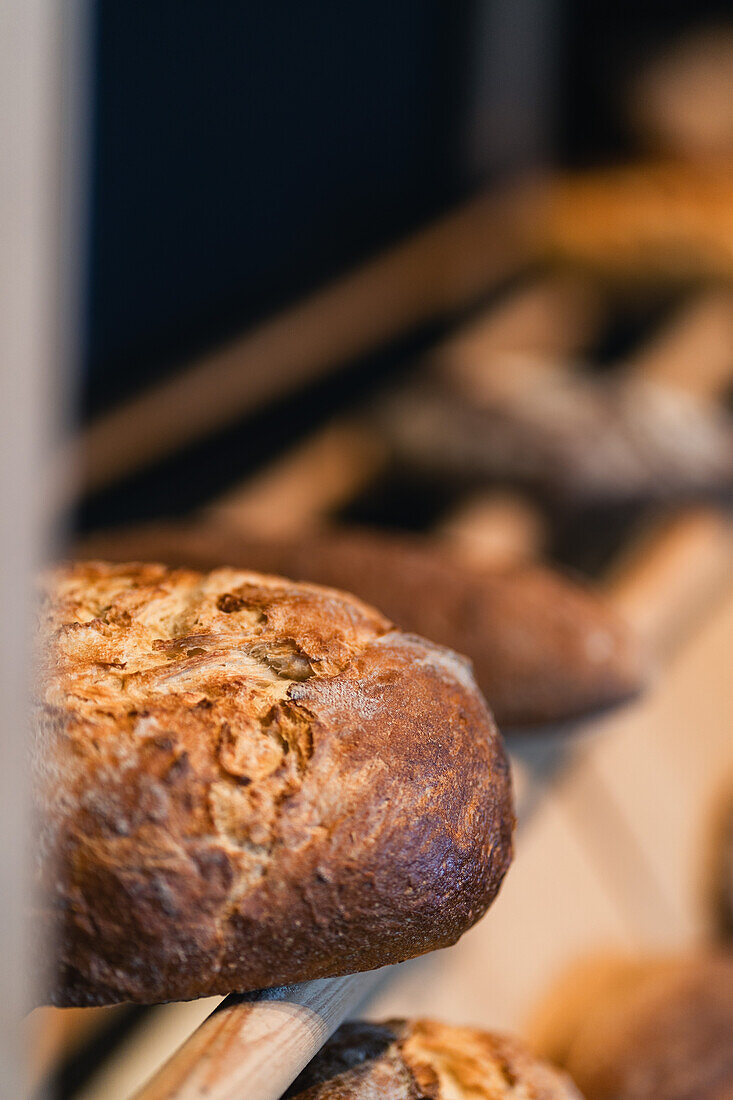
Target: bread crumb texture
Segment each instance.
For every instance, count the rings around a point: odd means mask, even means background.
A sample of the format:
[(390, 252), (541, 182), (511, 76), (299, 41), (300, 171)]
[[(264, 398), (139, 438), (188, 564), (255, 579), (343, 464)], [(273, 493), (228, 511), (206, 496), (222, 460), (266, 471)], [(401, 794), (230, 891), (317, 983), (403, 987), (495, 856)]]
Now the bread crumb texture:
[(390, 1020), (383, 1024), (351, 1022), (342, 1026), (296, 1081), (286, 1095), (293, 1100), (431, 1100), (581, 1100), (580, 1095), (566, 1075), (536, 1058), (514, 1039), (470, 1028), (449, 1026), (429, 1020)]
[(446, 649), (396, 631), (376, 610), (338, 591), (225, 568), (205, 574), (150, 564), (115, 565), (93, 562), (60, 567), (43, 577), (41, 600), (41, 676), (32, 748), (37, 814), (37, 906), (42, 934), (53, 937), (56, 965), (47, 982), (47, 999), (60, 1005), (163, 1001), (267, 986), (381, 966), (452, 942), (482, 915), (497, 891), (511, 857), (511, 780), (500, 739), (465, 661)]

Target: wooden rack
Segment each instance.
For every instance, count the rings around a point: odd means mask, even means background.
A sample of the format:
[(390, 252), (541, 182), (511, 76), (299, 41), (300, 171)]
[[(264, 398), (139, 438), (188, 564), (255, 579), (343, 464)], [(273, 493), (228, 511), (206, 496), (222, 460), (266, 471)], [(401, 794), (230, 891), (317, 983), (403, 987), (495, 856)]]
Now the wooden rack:
[[(629, 950), (686, 944), (702, 940), (708, 930), (695, 870), (712, 797), (733, 771), (725, 714), (733, 712), (733, 689), (725, 682), (725, 634), (733, 629), (733, 544), (729, 520), (717, 510), (691, 509), (653, 522), (627, 550), (605, 582), (610, 596), (646, 637), (665, 667), (656, 687), (640, 702), (574, 730), (511, 740), (520, 814), (517, 860), (492, 911), (455, 947), (388, 970), (227, 999), (210, 1014), (213, 1002), (159, 1007), (151, 1013), (147, 1059), (124, 1051), (83, 1094), (84, 1100), (127, 1097), (155, 1069), (137, 1100), (232, 1100), (245, 1094), (276, 1100), (341, 1020), (369, 1000), (369, 1015), (430, 1013), (460, 1022), (530, 1029), (538, 993), (579, 956), (601, 945)], [(210, 507), (217, 521), (279, 533), (322, 521), (351, 499), (385, 467), (384, 447), (362, 419), (346, 416)], [(581, 353), (593, 337), (603, 310), (602, 298), (570, 278), (531, 277), (438, 350), (451, 370), (469, 372), (516, 350), (556, 360)], [(666, 328), (625, 363), (625, 368), (711, 397), (728, 382), (733, 366), (733, 300), (726, 290), (691, 296)], [(503, 548), (492, 560), (535, 556), (544, 537), (543, 522), (522, 498), (484, 497), (460, 504), (435, 535), (479, 557), (498, 532)], [(112, 455), (128, 413), (90, 432), (91, 454)], [(469, 300), (513, 266), (478, 266), (453, 302)], [(92, 485), (124, 471), (103, 457)], [(198, 364), (183, 383), (183, 392), (205, 378), (204, 365)], [(215, 377), (228, 373), (227, 359), (211, 361)], [(162, 437), (172, 444), (185, 439), (180, 426)], [(705, 724), (704, 746), (690, 734)], [(134, 461), (153, 457), (142, 447)]]

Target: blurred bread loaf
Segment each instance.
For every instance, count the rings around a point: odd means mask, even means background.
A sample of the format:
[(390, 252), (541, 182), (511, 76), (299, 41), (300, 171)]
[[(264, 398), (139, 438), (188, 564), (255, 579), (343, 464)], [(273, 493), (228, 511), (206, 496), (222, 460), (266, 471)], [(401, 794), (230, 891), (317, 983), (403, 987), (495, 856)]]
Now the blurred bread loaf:
[(732, 278), (733, 274), (733, 157), (695, 163), (670, 161), (641, 162), (627, 166), (597, 169), (552, 180), (527, 223), (527, 234), (547, 256), (592, 269), (614, 279), (685, 281), (708, 277)]
[(733, 33), (729, 21), (690, 30), (666, 45), (639, 70), (630, 84), (628, 99), (630, 121), (646, 146), (655, 153), (695, 161), (730, 157), (733, 152)]
[(654, 961), (589, 1006), (568, 1049), (565, 1064), (588, 1100), (726, 1100), (733, 1095), (733, 956), (724, 954), (668, 960), (664, 965)]
[(703, 494), (730, 494), (733, 489), (733, 424), (727, 412), (711, 402), (701, 402), (673, 387), (638, 378), (599, 378), (522, 361), (505, 365), (512, 385), (479, 395), (462, 392), (460, 387), (438, 382), (399, 395), (383, 406), (381, 422), (399, 461), (442, 478), (471, 483), (501, 478), (532, 487), (564, 505), (693, 498)]
[(99, 535), (88, 541), (84, 550), (111, 557), (159, 559), (172, 564), (207, 568), (225, 562), (343, 588), (382, 608), (401, 629), (426, 636), (470, 656), (478, 682), (500, 726), (528, 726), (570, 718), (628, 698), (641, 688), (647, 671), (644, 658), (626, 626), (600, 596), (548, 569), (528, 567), (502, 571), (485, 571), (447, 559), (428, 539), (335, 529), (288, 539), (262, 539), (210, 522), (197, 525), (156, 525)]

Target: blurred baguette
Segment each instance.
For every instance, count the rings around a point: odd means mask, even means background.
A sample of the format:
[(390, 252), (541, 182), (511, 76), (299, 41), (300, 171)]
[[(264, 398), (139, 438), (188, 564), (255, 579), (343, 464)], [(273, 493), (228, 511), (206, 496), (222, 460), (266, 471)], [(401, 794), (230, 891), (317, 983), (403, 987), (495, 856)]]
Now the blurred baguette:
[(587, 268), (615, 280), (662, 280), (682, 282), (704, 278), (733, 279), (733, 158), (697, 163), (653, 161), (587, 171), (549, 181), (526, 228), (528, 237), (534, 240), (538, 252), (549, 258)]
[(404, 630), (424, 635), (471, 657), (478, 682), (501, 726), (531, 726), (573, 718), (628, 698), (642, 687), (647, 673), (646, 662), (631, 633), (612, 608), (591, 591), (551, 570), (535, 567), (500, 570), (479, 569), (451, 560), (431, 538), (334, 529), (286, 539), (261, 538), (212, 523), (156, 525), (96, 535), (77, 548), (79, 554), (117, 560), (143, 559), (207, 569), (223, 564), (277, 573), (351, 591), (382, 610)]

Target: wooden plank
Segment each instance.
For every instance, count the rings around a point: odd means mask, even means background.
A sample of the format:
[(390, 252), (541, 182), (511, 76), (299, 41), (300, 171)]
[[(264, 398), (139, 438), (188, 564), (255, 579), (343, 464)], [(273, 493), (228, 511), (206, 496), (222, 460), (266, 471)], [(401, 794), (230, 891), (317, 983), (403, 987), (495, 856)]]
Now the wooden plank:
[(350, 499), (382, 469), (386, 460), (386, 448), (372, 431), (356, 420), (344, 418), (333, 422), (275, 461), (261, 472), (220, 498), (206, 510), (207, 515), (236, 529), (264, 536), (283, 536), (304, 530)]
[[(323, 518), (352, 497), (386, 467), (388, 450), (376, 431), (363, 421), (345, 416), (326, 425), (262, 471), (226, 493), (207, 509), (207, 513), (240, 529), (271, 535), (291, 534)], [(551, 276), (521, 287), (450, 336), (433, 355), (449, 370), (484, 370), (494, 354), (520, 348), (532, 354), (567, 353), (582, 346), (597, 326), (599, 310), (596, 296), (576, 280)], [(448, 542), (465, 549), (467, 530), (487, 549), (496, 542), (502, 560), (515, 546), (519, 556), (535, 556), (541, 536), (539, 515), (521, 496), (504, 494), (498, 497), (481, 495), (469, 507), (469, 515), (462, 514), (443, 529)]]
[(507, 490), (495, 489), (471, 494), (462, 500), (441, 522), (434, 531), (435, 537), (456, 560), (480, 568), (493, 568), (511, 566), (536, 560), (541, 557), (547, 536), (545, 520), (536, 506), (520, 493)]
[[(701, 938), (707, 923), (701, 913), (701, 883), (694, 884), (695, 873), (702, 876), (705, 859), (704, 829), (708, 827), (718, 785), (733, 780), (733, 749), (729, 734), (733, 710), (733, 694), (728, 688), (729, 674), (725, 630), (733, 628), (733, 526), (727, 517), (699, 511), (687, 514), (647, 544), (643, 565), (637, 569), (631, 560), (613, 581), (619, 606), (633, 619), (659, 654), (667, 657), (665, 689), (652, 694), (638, 712), (624, 716), (578, 754), (565, 779), (561, 794), (578, 824), (591, 822), (600, 802), (613, 809), (616, 821), (615, 840), (632, 842), (650, 878), (655, 880), (658, 905), (646, 904), (644, 890), (632, 873), (617, 876), (619, 894), (624, 893), (627, 908), (634, 911), (641, 942), (663, 948)], [(680, 654), (680, 638), (693, 638), (703, 628), (704, 667), (693, 646)], [(653, 611), (664, 603), (658, 595), (664, 585), (675, 588), (675, 599), (667, 601), (663, 613)], [(597, 853), (601, 848), (587, 827), (583, 834)], [(718, 615), (711, 619), (713, 605), (720, 605)], [(611, 853), (598, 858), (609, 866)]]
[(652, 525), (616, 563), (605, 585), (608, 595), (637, 631), (657, 653), (665, 653), (707, 613), (711, 602), (733, 582), (733, 533), (730, 520), (724, 513), (704, 508), (690, 510)]
[(633, 354), (624, 365), (627, 372), (648, 380), (677, 387), (701, 398), (715, 399), (730, 386), (733, 379), (733, 295), (729, 290), (721, 288), (702, 292), (692, 298), (676, 315)]
[(29, 1093), (35, 1093), (56, 1067), (82, 1047), (84, 1043), (113, 1021), (120, 1010), (119, 1006), (104, 1008), (75, 1008), (59, 1009), (49, 1006), (35, 1008), (25, 1020), (25, 1029), (29, 1051), (27, 1085)]
[(222, 1001), (220, 997), (208, 997), (192, 1001), (174, 1003), (151, 1007), (140, 1026), (134, 1029), (106, 1058), (94, 1074), (82, 1087), (74, 1100), (127, 1100), (137, 1092), (152, 1074), (158, 1071), (170, 1053), (189, 1037)]
[[(634, 940), (622, 953), (611, 939), (599, 934), (589, 951), (578, 951), (573, 944), (564, 944), (554, 978), (539, 982), (525, 1009), (524, 1027), (533, 1045), (547, 1056), (560, 1057), (574, 1026), (593, 997), (601, 997), (638, 965), (645, 966), (659, 953), (678, 952), (708, 943), (718, 929), (709, 877), (713, 844), (718, 840), (716, 814), (724, 799), (728, 806), (733, 782), (733, 747), (729, 736), (733, 717), (733, 683), (730, 677), (730, 639), (733, 635), (733, 594), (732, 590), (703, 625), (675, 655), (656, 691), (622, 724), (595, 739), (591, 759), (579, 759), (561, 795), (566, 804), (576, 803), (575, 825), (586, 833), (601, 783), (606, 797), (611, 799), (622, 828), (603, 838), (595, 838), (596, 858), (605, 872), (609, 847), (614, 846), (617, 866), (632, 846), (637, 863), (652, 870), (657, 903), (650, 908), (648, 889), (638, 894), (626, 874), (616, 876), (613, 890), (633, 922)], [(589, 782), (589, 768), (594, 776), (587, 798), (583, 789)]]
[(485, 311), (463, 326), (437, 349), (431, 358), (445, 377), (464, 388), (479, 400), (487, 393), (493, 394), (497, 386), (511, 385), (511, 375), (517, 357), (529, 356), (548, 365), (573, 358), (587, 347), (600, 327), (603, 311), (598, 290), (585, 280), (553, 274), (520, 286), (493, 308)]
[[(0, 684), (4, 726), (0, 743), (0, 900), (0, 1092), (7, 1097), (25, 1096), (29, 1066), (23, 1015), (34, 1002), (47, 945), (38, 928), (29, 935), (28, 908), (33, 886), (33, 830), (28, 743), (31, 687), (34, 677), (35, 574), (58, 533), (52, 527), (53, 494), (38, 489), (62, 430), (67, 378), (76, 342), (78, 237), (77, 206), (82, 189), (84, 62), (83, 5), (49, 0), (10, 0), (0, 5), (0, 278), (0, 508), (5, 519), (0, 574)], [(57, 481), (67, 472), (57, 467)]]

